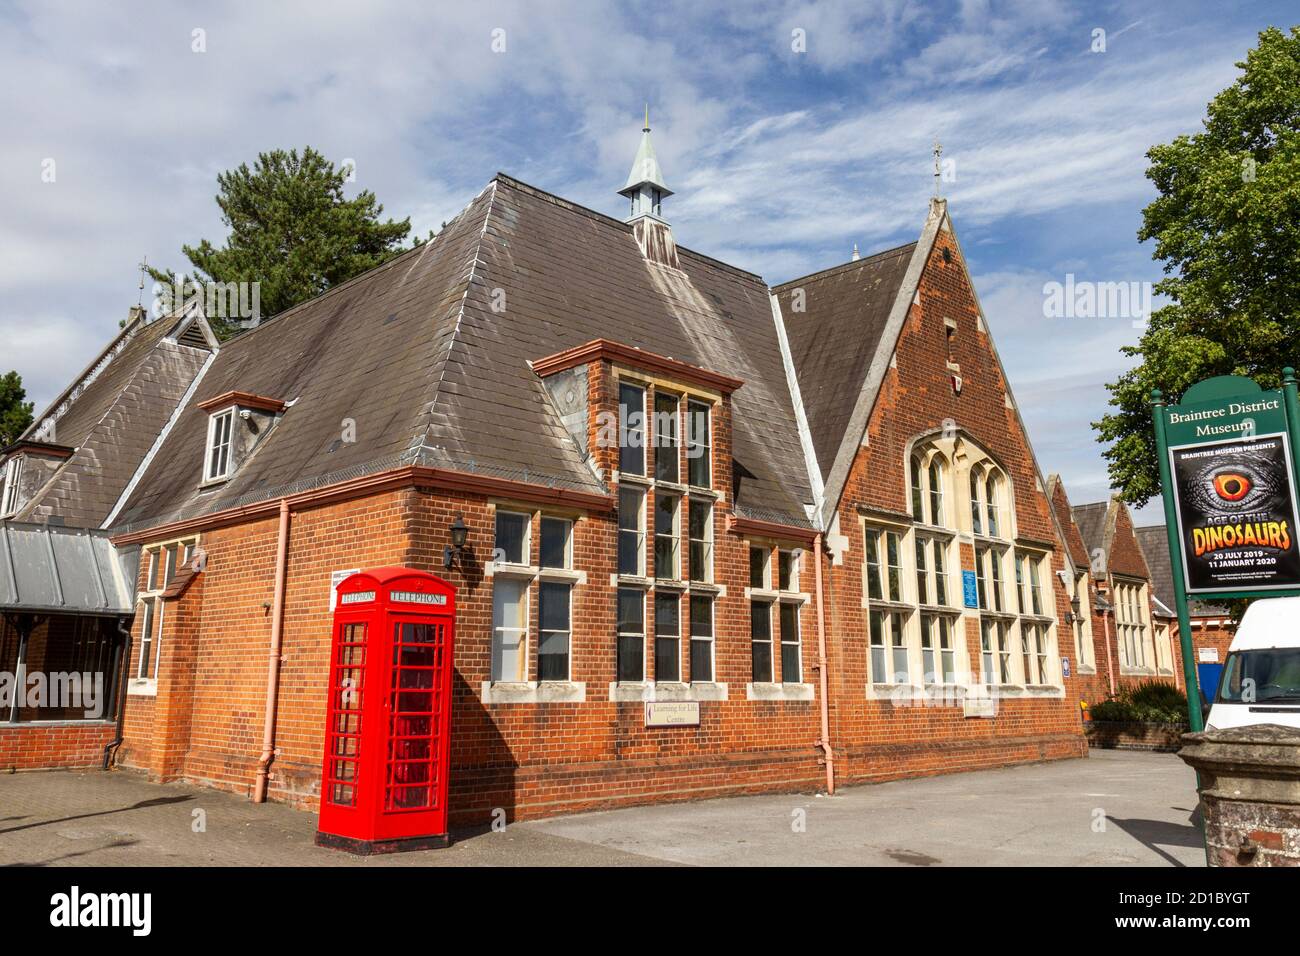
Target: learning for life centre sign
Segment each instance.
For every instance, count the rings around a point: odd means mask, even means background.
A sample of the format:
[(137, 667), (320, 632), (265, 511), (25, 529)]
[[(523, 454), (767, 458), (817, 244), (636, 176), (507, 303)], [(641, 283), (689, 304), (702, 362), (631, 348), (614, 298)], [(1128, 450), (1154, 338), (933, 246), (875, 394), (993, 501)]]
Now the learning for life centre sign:
[(1171, 498), (1179, 553), (1172, 556), (1180, 563), (1185, 591), (1189, 596), (1257, 595), (1300, 588), (1300, 540), (1297, 536), (1297, 507), (1291, 430), (1284, 390), (1263, 390), (1250, 379), (1224, 376), (1190, 388), (1184, 404), (1162, 408), (1165, 453), (1167, 460), (1166, 506)]

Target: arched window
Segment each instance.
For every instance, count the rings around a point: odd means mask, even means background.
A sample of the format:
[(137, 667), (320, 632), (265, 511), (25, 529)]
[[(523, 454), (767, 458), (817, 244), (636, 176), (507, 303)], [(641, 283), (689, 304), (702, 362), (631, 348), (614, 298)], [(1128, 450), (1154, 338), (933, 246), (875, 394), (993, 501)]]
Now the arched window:
[(973, 469), (969, 479), (971, 520), (973, 534), (983, 534), (982, 507), (979, 486), (979, 479), (977, 474)]
[(922, 484), (923, 467), (920, 455), (913, 455), (911, 459), (911, 481), (910, 492), (912, 517), (916, 521), (925, 522), (924, 501), (924, 494)]
[(918, 442), (905, 458), (908, 469), (905, 491), (912, 523), (888, 517), (876, 519), (863, 518), (864, 548), (863, 604), (867, 615), (869, 679), (874, 686), (903, 685), (928, 694), (937, 686), (964, 682), (966, 653), (958, 629), (961, 612), (961, 589), (951, 578), (959, 569), (957, 515), (948, 514), (945, 505), (956, 493), (944, 485), (952, 479), (952, 438), (933, 434)]
[(936, 525), (945, 525), (945, 518), (943, 504), (943, 493), (944, 471), (942, 459), (936, 454), (931, 459), (928, 470), (930, 517), (930, 523)]
[(985, 483), (986, 525), (988, 537), (999, 537), (999, 530), (1000, 526), (998, 489), (999, 483), (996, 475), (990, 472), (987, 477)]

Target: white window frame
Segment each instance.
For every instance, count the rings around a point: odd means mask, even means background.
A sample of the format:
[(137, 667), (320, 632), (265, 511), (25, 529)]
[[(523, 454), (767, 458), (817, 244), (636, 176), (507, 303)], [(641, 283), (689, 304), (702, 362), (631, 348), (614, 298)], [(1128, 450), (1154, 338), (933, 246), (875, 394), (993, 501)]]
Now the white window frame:
[[(654, 683), (682, 683), (682, 605), (685, 592), (668, 589), (658, 589), (654, 594), (655, 619), (653, 639)], [(673, 640), (676, 648), (677, 673), (674, 677), (667, 679), (661, 678), (659, 671), (658, 643), (660, 639)], [(677, 610), (676, 634), (664, 634), (660, 632), (659, 605), (661, 600), (671, 600), (675, 602)], [(686, 612), (689, 614), (689, 605)]]
[[(494, 533), (493, 548), (494, 566), (500, 566), (522, 568), (530, 567), (532, 558), (532, 535), (533, 513), (510, 508), (495, 508), (493, 514), (493, 529)], [(524, 532), (521, 545), (521, 561), (514, 561), (504, 556), (498, 562), (497, 555), (503, 550), (498, 547), (496, 537), (497, 521), (503, 514), (524, 518)]]
[[(567, 683), (572, 681), (573, 657), (573, 615), (574, 583), (565, 581), (543, 579), (538, 582), (538, 639), (537, 678), (540, 683), (555, 682)], [(567, 602), (568, 608), (567, 629), (562, 631), (544, 628), (543, 605), (543, 595), (547, 587), (567, 589)], [(566, 671), (564, 675), (559, 677), (543, 677), (541, 663), (543, 643), (547, 634), (562, 633), (566, 635), (565, 645)], [(525, 668), (529, 658), (525, 657)], [(528, 639), (525, 637), (525, 647)]]
[[(489, 666), (489, 680), (493, 683), (526, 683), (529, 679), (532, 596), (531, 580), (525, 577), (511, 576), (502, 576), (493, 580), (492, 604), (492, 624)], [(523, 626), (508, 626), (498, 621), (496, 596), (497, 588), (504, 586), (520, 588), (520, 603)], [(503, 636), (505, 632), (516, 633), (520, 636), (518, 655), (519, 661), (519, 672), (513, 680), (507, 679), (497, 667), (498, 647), (504, 645)], [(572, 654), (570, 648), (570, 668)]]
[[(661, 390), (656, 386), (653, 397), (653, 426), (655, 461), (653, 477), (656, 482), (666, 481), (675, 484), (683, 484), (681, 469), (681, 437), (680, 418), (681, 396), (666, 389)], [(673, 406), (671, 434), (666, 434), (661, 431), (662, 418), (659, 406), (661, 399), (673, 402)], [(667, 478), (659, 478), (659, 464), (661, 452), (670, 449), (674, 462), (673, 472), (675, 477)], [(666, 438), (669, 444), (662, 444)]]
[(16, 513), (19, 509), (20, 484), (25, 456), (17, 453), (6, 462), (2, 504), (0, 508), (0, 517), (8, 517)]
[[(683, 496), (666, 492), (662, 490), (655, 490), (654, 536), (654, 572), (653, 576), (656, 580), (675, 581), (682, 581), (681, 522)], [(669, 574), (660, 576), (658, 556), (660, 539), (669, 541), (671, 548)], [(671, 530), (660, 533), (658, 520), (661, 500), (672, 500)]]
[[(777, 601), (777, 627), (773, 642), (774, 648), (780, 648), (780, 683), (803, 683), (801, 602), (787, 600)], [(792, 644), (795, 649), (797, 675), (795, 680), (791, 680), (785, 670), (785, 648)], [(794, 629), (794, 640), (788, 640), (782, 623), (787, 610), (793, 615)], [(774, 656), (774, 666), (777, 661)]]
[[(574, 523), (573, 519), (542, 513), (539, 518), (539, 542), (538, 563), (540, 568), (550, 570), (571, 570), (573, 566), (573, 535)], [(545, 536), (545, 526), (547, 522), (560, 523), (565, 526), (564, 555), (562, 565), (547, 565), (542, 563), (543, 550), (541, 546)]]
[[(879, 601), (894, 604), (906, 602), (906, 588), (904, 566), (904, 551), (907, 545), (905, 529), (872, 524), (865, 524), (864, 531), (863, 592), (868, 601)], [(897, 563), (890, 563), (889, 544), (892, 536), (896, 544), (894, 555)], [(878, 578), (874, 583), (878, 585), (879, 597), (872, 597), (873, 567)], [(870, 559), (874, 550), (876, 557), (874, 564)], [(897, 579), (897, 592), (891, 585)]]
[[(617, 462), (619, 473), (644, 478), (649, 477), (648, 430), (646, 413), (649, 390), (645, 384), (620, 378), (617, 382), (617, 400), (620, 411), (619, 434), (619, 453)], [(634, 437), (639, 436), (642, 459), (640, 471), (628, 471), (623, 468), (623, 449), (637, 447)], [(640, 391), (640, 416), (638, 425), (633, 425), (634, 410), (629, 405), (627, 415), (622, 414), (623, 405), (623, 392), (625, 388)]]
[[(165, 602), (162, 595), (177, 573), (197, 548), (198, 537), (191, 537), (150, 543), (142, 546), (141, 555), (146, 561), (144, 585), (136, 600), (144, 618), (141, 622), (139, 647), (136, 651), (136, 663), (127, 686), (127, 695), (150, 695), (155, 694), (163, 647), (165, 617)], [(150, 658), (146, 669), (144, 658), (145, 645), (149, 648)], [(160, 563), (165, 555), (168, 560), (167, 566)]]
[[(634, 485), (619, 485), (619, 516), (617, 533), (618, 537), (615, 556), (618, 575), (645, 578), (647, 572), (646, 559), (646, 526), (647, 494), (645, 489)], [(622, 541), (625, 535), (635, 535), (637, 542), (636, 552), (637, 558), (636, 567), (631, 571), (624, 571), (621, 566)], [(624, 494), (637, 496), (636, 519), (636, 528), (623, 528), (624, 509), (622, 506)]]
[[(646, 601), (648, 592), (644, 589), (632, 586), (621, 586), (615, 589), (615, 624), (616, 636), (615, 659), (615, 681), (621, 683), (640, 683), (646, 681), (647, 665), (647, 632), (651, 629), (647, 628), (647, 614)], [(639, 637), (641, 642), (641, 675), (637, 678), (624, 679), (619, 672), (619, 647), (624, 637)], [(638, 593), (641, 603), (641, 628), (639, 632), (633, 631), (625, 632), (619, 629), (618, 613), (619, 596), (622, 591)]]
[[(694, 398), (687, 398), (686, 453), (686, 482), (689, 486), (708, 490), (713, 488), (714, 480), (712, 455), (713, 445), (712, 413), (713, 404)], [(705, 461), (707, 483), (702, 485), (691, 482), (691, 463), (699, 457), (703, 457)], [(695, 415), (696, 411), (703, 412), (705, 425), (705, 437), (703, 441), (698, 441), (695, 429)], [(703, 449), (701, 455), (693, 455), (692, 451), (697, 446)]]
[[(778, 664), (775, 654), (779, 652), (779, 638), (775, 632), (772, 621), (772, 609), (776, 602), (753, 597), (750, 601), (750, 671), (751, 682), (757, 684), (775, 683)], [(765, 679), (761, 679), (753, 670), (753, 645), (763, 643), (768, 644), (768, 672)], [(760, 608), (767, 619), (767, 635), (766, 640), (755, 639), (753, 623)]]
[[(960, 673), (957, 669), (960, 658), (957, 633), (960, 617), (923, 610), (919, 616), (921, 640), (922, 682), (928, 686), (943, 685), (956, 685), (960, 683)], [(943, 645), (946, 636), (948, 646)]]
[[(687, 594), (687, 632), (689, 636), (689, 643), (687, 659), (689, 671), (687, 676), (690, 683), (717, 683), (716, 664), (716, 597), (708, 594)], [(691, 605), (697, 600), (706, 602), (709, 608), (709, 635), (705, 637), (696, 637), (693, 628), (694, 617), (691, 613)], [(709, 677), (706, 681), (697, 679), (694, 668), (694, 648), (697, 641), (708, 644), (709, 662)]]
[[(802, 550), (797, 548), (777, 548), (775, 566), (775, 589), (780, 592), (793, 594), (800, 593), (800, 581)], [(789, 587), (782, 587), (780, 581), (782, 555), (788, 555), (790, 560)]]
[[(909, 611), (888, 605), (868, 609), (868, 664), (871, 683), (878, 685), (911, 684), (913, 671), (908, 636)], [(900, 681), (898, 668), (900, 651), (906, 668)], [(877, 619), (880, 623), (879, 630), (874, 626)]]
[[(714, 509), (712, 499), (697, 497), (688, 498), (687, 509), (687, 536), (688, 542), (687, 557), (687, 578), (696, 583), (712, 583), (714, 579), (714, 526)], [(707, 513), (704, 530), (705, 538), (690, 538), (690, 510), (701, 506)], [(690, 574), (690, 554), (696, 543), (703, 544), (704, 562), (703, 575), (697, 578)]]
[[(234, 423), (238, 408), (232, 406), (221, 411), (212, 413), (209, 417), (204, 466), (204, 482), (216, 482), (228, 479), (232, 472), (233, 456), (233, 442), (235, 427)], [(224, 449), (224, 456), (221, 460), (221, 471), (214, 471), (216, 456)], [(226, 430), (224, 441), (218, 441), (218, 433), (224, 421)]]
[(946, 458), (942, 453), (932, 447), (914, 449), (909, 460), (910, 479), (909, 486), (909, 505), (913, 520), (920, 524), (947, 528), (946, 504), (948, 496), (944, 487), (947, 480), (948, 470)]
[[(750, 563), (746, 567), (746, 579), (750, 589), (768, 591), (772, 591), (772, 550), (771, 546), (750, 543), (748, 559)], [(760, 552), (763, 556), (762, 580), (759, 586), (755, 586), (752, 577), (752, 557), (755, 552)]]

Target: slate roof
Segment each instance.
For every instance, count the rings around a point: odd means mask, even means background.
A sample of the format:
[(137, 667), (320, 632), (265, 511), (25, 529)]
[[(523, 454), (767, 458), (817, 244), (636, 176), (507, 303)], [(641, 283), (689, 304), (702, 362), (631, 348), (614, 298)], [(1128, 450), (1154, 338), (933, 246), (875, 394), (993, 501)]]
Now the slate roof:
[[(1176, 607), (1171, 563), (1167, 540), (1166, 525), (1135, 527), (1134, 532), (1151, 574), (1151, 586), (1155, 596), (1172, 612)], [(1193, 600), (1188, 608), (1191, 616), (1222, 616), (1228, 613), (1227, 609), (1221, 606)]]
[(1104, 501), (1073, 506), (1071, 512), (1080, 534), (1089, 554), (1099, 549), (1106, 553), (1108, 543), (1105, 539), (1107, 517), (1110, 503)]
[[(120, 528), (190, 517), (404, 462), (424, 463), (588, 491), (604, 490), (559, 419), (529, 361), (603, 337), (740, 378), (746, 383), (733, 396), (733, 446), (737, 513), (806, 526), (810, 490), (767, 288), (760, 278), (679, 247), (680, 270), (646, 262), (628, 225), (499, 174), (434, 240), (268, 321), (223, 346), (114, 523)], [(208, 415), (197, 404), (233, 389), (285, 400), (290, 406), (229, 482), (204, 492), (199, 488)], [(345, 418), (355, 422), (355, 442), (341, 438)]]
[[(785, 283), (775, 288), (785, 325), (814, 449), (823, 480), (828, 479), (873, 358), (881, 345), (881, 340), (917, 243), (911, 243)], [(795, 310), (792, 302), (796, 288), (804, 291), (803, 311)]]
[(29, 428), (24, 437), (35, 438), (51, 416), (57, 415), (52, 438), (60, 445), (75, 447), (74, 453), (16, 515), (13, 520), (42, 520), (57, 515), (66, 524), (94, 528), (104, 522), (211, 352), (164, 340), (181, 322), (171, 315), (148, 323), (143, 315), (133, 318), (111, 343)]

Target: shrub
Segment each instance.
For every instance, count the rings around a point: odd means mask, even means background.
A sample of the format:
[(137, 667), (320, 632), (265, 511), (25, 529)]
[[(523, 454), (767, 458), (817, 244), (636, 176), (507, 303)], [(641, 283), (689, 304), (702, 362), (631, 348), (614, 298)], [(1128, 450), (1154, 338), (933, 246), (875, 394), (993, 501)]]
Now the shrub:
[(1094, 721), (1142, 721), (1172, 723), (1186, 723), (1187, 705), (1185, 693), (1170, 684), (1154, 680), (1145, 680), (1137, 683), (1122, 685), (1117, 694), (1091, 707), (1090, 712)]

